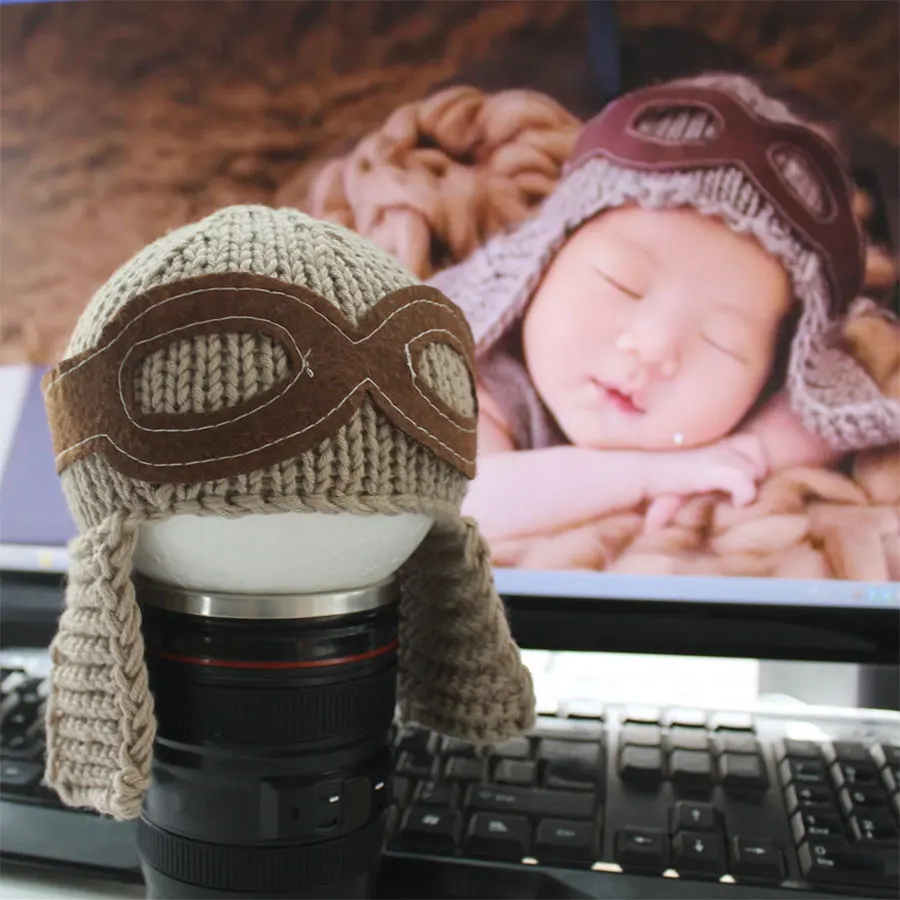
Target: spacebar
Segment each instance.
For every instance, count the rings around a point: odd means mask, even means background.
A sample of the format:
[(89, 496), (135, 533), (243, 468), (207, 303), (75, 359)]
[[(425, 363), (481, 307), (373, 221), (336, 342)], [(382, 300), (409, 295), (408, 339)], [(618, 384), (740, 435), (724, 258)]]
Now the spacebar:
[(561, 817), (573, 819), (589, 819), (593, 817), (596, 801), (595, 793), (541, 790), (507, 787), (495, 787), (480, 785), (471, 785), (466, 793), (464, 804), (467, 810), (493, 812), (513, 812), (528, 815)]

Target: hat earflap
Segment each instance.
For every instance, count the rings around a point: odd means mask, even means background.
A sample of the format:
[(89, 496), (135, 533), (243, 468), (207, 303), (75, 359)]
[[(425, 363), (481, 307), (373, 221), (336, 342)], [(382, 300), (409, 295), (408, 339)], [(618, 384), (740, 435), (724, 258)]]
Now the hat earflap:
[(64, 609), (50, 649), (52, 665), (46, 724), (47, 744), (45, 779), (67, 806), (87, 807), (120, 820), (136, 818), (140, 813), (142, 798), (149, 785), (151, 759), (156, 730), (153, 699), (149, 690), (140, 613), (130, 572), (137, 542), (138, 525), (122, 517), (109, 517), (74, 539), (69, 546), (69, 570)]
[(479, 743), (496, 742), (522, 733), (534, 723), (535, 702), (532, 678), (511, 635), (503, 604), (494, 585), (488, 545), (473, 519), (450, 516), (439, 519), (401, 571), (401, 609), (398, 691), (401, 719)]

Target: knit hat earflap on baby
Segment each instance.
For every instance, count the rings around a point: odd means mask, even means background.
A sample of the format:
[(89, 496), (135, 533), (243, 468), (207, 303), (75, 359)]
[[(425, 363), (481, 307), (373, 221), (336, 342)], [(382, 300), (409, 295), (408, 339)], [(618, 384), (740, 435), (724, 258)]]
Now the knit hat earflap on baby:
[(65, 359), (45, 376), (44, 388), (58, 471), (80, 533), (71, 544), (66, 603), (52, 647), (51, 691), (48, 703), (46, 779), (67, 805), (89, 807), (120, 819), (137, 817), (147, 788), (156, 727), (132, 572), (140, 525), (178, 515), (223, 516), (301, 513), (426, 514), (435, 524), (400, 572), (399, 699), (401, 716), (447, 734), (487, 743), (519, 734), (534, 721), (533, 689), (494, 586), (487, 547), (474, 522), (459, 516), (466, 485), (475, 472), (476, 420), (472, 335), (460, 310), (436, 289), (421, 284), (387, 254), (353, 232), (292, 210), (242, 206), (227, 208), (158, 239), (121, 268), (92, 299), (76, 326)]

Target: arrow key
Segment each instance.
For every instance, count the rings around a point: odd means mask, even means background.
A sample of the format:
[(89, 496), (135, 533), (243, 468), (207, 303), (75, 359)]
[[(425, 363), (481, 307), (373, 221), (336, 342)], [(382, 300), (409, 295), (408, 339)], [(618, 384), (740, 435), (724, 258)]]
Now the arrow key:
[(672, 864), (675, 869), (687, 873), (709, 875), (717, 878), (725, 874), (727, 869), (724, 842), (720, 835), (700, 832), (680, 831), (673, 839), (673, 857)]
[(659, 828), (632, 828), (619, 830), (616, 835), (615, 848), (616, 862), (626, 870), (641, 870), (661, 872), (669, 866), (668, 842), (665, 832)]
[(781, 882), (785, 876), (783, 858), (774, 841), (766, 838), (756, 839), (735, 836), (731, 842), (731, 873), (738, 878), (747, 881)]
[(676, 832), (684, 829), (696, 832), (702, 831), (707, 832), (716, 831), (719, 824), (719, 817), (716, 809), (711, 803), (679, 801), (672, 811), (672, 831)]

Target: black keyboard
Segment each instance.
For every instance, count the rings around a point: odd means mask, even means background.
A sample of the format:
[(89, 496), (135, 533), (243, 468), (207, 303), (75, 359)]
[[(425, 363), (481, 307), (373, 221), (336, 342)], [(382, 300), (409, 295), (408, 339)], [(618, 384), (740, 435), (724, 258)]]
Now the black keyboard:
[[(386, 867), (399, 885), (426, 862), (433, 872), (467, 871), (455, 894), (444, 876), (441, 896), (696, 896), (773, 897), (796, 891), (808, 896), (834, 894), (895, 898), (900, 887), (900, 718), (894, 714), (824, 715), (730, 712), (691, 709), (603, 708), (581, 705), (541, 716), (532, 734), (485, 749), (412, 726), (395, 729), (396, 771)], [(120, 823), (91, 813), (66, 809), (41, 782), (43, 767), (42, 705), (47, 691), (41, 671), (25, 666), (2, 668), (0, 813), (3, 823), (0, 851), (4, 859), (104, 873), (120, 879), (140, 880), (133, 823)], [(536, 876), (570, 886), (556, 893), (544, 886), (529, 893)], [(634, 875), (644, 891), (611, 882)], [(659, 878), (670, 879), (663, 891)]]

